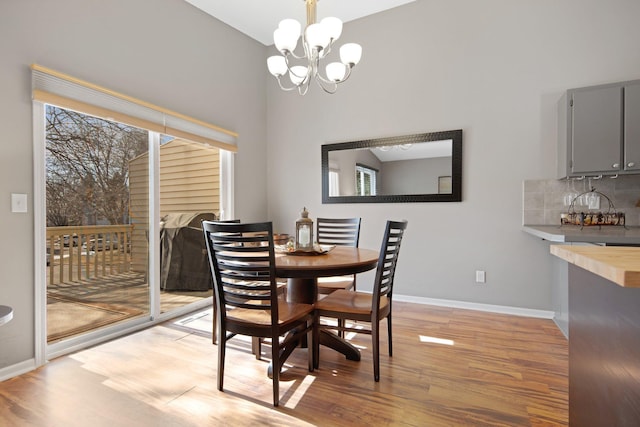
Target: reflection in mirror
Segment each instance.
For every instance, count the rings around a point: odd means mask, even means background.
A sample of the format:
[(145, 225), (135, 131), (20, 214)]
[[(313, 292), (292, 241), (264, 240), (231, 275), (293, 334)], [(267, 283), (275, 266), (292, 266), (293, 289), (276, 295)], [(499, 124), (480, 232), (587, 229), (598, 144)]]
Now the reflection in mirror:
[(461, 180), (462, 130), (418, 134), (398, 137), (374, 139), (333, 144), (322, 145), (322, 169), (323, 203), (392, 202), (461, 201)]

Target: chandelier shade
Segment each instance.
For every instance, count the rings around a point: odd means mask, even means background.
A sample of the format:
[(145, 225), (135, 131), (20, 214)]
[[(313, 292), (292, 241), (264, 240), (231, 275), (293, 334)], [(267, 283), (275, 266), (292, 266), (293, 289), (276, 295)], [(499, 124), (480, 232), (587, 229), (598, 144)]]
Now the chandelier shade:
[[(316, 6), (317, 0), (305, 0), (307, 7), (307, 25), (303, 32), (300, 23), (293, 19), (283, 19), (274, 32), (274, 44), (280, 55), (270, 56), (267, 60), (267, 66), (269, 71), (277, 80), (281, 89), (286, 91), (297, 90), (299, 94), (303, 95), (307, 93), (311, 81), (315, 80), (320, 87), (327, 93), (335, 93), (337, 85), (347, 80), (351, 73), (352, 68), (358, 64), (361, 58), (362, 50), (361, 45), (354, 43), (346, 43), (341, 47), (339, 52), (340, 62), (330, 62), (325, 69), (325, 76), (321, 75), (319, 69), (320, 61), (329, 55), (334, 44), (341, 35), (343, 26), (341, 19), (333, 17), (324, 18), (317, 24), (316, 19)], [(286, 86), (281, 79), (285, 74), (289, 74), (289, 79), (294, 86)], [(300, 38), (303, 51), (300, 55), (295, 53)]]
[(268, 69), (271, 74), (277, 77), (284, 75), (287, 71), (287, 67), (286, 60), (281, 56), (270, 56), (267, 61)]
[(327, 79), (333, 82), (338, 82), (344, 79), (347, 71), (346, 66), (342, 63), (334, 62), (327, 65), (326, 70)]

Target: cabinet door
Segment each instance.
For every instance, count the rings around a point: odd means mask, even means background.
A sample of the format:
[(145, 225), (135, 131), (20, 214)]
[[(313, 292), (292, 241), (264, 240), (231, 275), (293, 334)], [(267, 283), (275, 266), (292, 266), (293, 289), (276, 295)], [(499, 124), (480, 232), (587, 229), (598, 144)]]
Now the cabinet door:
[(591, 174), (601, 172), (608, 172), (621, 170), (622, 152), (622, 86), (614, 86), (612, 87), (579, 89), (572, 93), (573, 106), (572, 107), (571, 170), (572, 174)]
[(637, 84), (625, 86), (624, 91), (624, 169), (629, 171), (640, 170), (640, 83)]

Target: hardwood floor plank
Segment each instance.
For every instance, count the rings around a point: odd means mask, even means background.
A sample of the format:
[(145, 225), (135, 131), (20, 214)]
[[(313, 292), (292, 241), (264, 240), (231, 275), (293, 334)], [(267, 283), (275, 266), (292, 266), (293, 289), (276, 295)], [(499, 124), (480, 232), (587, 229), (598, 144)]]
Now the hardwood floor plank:
[(280, 383), (281, 407), (272, 408), (272, 384), (266, 373), (269, 360), (265, 351), (263, 360), (255, 360), (249, 338), (237, 337), (229, 341), (223, 393), (216, 389), (217, 351), (211, 340), (211, 312), (183, 317), (52, 361), (40, 369), (0, 383), (0, 424), (10, 426), (161, 426), (243, 425), (322, 426), (566, 426), (568, 422), (568, 342), (550, 320), (527, 318), (405, 303), (394, 303), (394, 357), (388, 357), (386, 331), (381, 335), (380, 382), (373, 381), (370, 335), (354, 335), (351, 342), (362, 349), (362, 360), (358, 362), (348, 360), (331, 349), (321, 347), (319, 369), (310, 374), (307, 370), (307, 349), (296, 349), (288, 360)]

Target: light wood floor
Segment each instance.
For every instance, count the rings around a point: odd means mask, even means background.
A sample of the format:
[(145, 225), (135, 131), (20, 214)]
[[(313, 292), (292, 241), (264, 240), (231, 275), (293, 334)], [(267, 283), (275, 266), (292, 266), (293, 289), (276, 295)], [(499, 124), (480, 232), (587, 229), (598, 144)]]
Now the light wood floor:
[(271, 380), (266, 375), (268, 361), (259, 361), (250, 353), (250, 340), (234, 338), (228, 346), (224, 393), (216, 389), (216, 347), (211, 344), (211, 310), (193, 314), (53, 361), (41, 369), (0, 383), (0, 423), (4, 426), (214, 426), (223, 425), (334, 426), (564, 426), (568, 424), (568, 348), (566, 339), (551, 321), (472, 311), (394, 302), (394, 357), (386, 355), (386, 334), (382, 333), (381, 380), (376, 384), (373, 379), (369, 335), (357, 335), (351, 341), (362, 348), (362, 361), (353, 363), (328, 348), (321, 348), (320, 369), (311, 373), (306, 371), (307, 349), (296, 349), (288, 361), (288, 368), (281, 383), (281, 407), (272, 408)]

